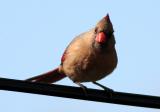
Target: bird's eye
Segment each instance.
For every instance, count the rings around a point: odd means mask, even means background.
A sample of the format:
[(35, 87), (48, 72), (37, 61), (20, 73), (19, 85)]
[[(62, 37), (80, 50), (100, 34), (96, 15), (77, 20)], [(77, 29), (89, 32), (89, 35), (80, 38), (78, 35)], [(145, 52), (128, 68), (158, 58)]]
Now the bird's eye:
[(94, 33), (95, 31), (95, 35), (97, 33), (98, 29), (96, 26)]
[(107, 36), (110, 37), (113, 35), (114, 31), (113, 32), (109, 32), (105, 35), (109, 35)]

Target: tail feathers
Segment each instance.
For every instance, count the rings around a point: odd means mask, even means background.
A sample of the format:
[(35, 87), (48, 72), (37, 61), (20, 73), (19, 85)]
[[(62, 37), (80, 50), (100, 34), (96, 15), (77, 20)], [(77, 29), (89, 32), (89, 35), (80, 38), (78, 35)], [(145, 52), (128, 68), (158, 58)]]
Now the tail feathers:
[(51, 71), (37, 76), (27, 79), (26, 81), (34, 82), (45, 83), (53, 83), (62, 79), (67, 76), (64, 74), (59, 73), (59, 69), (57, 68)]

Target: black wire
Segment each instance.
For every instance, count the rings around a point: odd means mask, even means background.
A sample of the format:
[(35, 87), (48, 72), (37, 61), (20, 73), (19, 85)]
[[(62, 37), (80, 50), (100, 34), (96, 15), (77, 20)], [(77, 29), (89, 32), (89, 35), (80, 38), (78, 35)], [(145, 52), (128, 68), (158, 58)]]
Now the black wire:
[(144, 107), (155, 108), (160, 109), (160, 97), (154, 96), (144, 95), (128, 93), (116, 92), (115, 90), (112, 94), (112, 97), (108, 97), (108, 95), (105, 90), (89, 89), (88, 87), (87, 91), (87, 95), (85, 94), (84, 93), (82, 89), (78, 87), (74, 87), (61, 85), (49, 84), (45, 84), (39, 83), (29, 82), (18, 80), (10, 79), (0, 78), (0, 89), (3, 90), (15, 91), (29, 93), (45, 95), (62, 97), (78, 99), (94, 101), (107, 103), (111, 103), (118, 104), (135, 106)]

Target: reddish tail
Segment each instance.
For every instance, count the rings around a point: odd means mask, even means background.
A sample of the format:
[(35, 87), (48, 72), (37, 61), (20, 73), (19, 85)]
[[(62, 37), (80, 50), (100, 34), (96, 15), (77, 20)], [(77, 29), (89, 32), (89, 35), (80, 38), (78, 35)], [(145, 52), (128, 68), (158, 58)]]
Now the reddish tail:
[(59, 73), (58, 67), (57, 69), (51, 71), (43, 74), (41, 75), (36, 76), (28, 79), (26, 81), (34, 82), (47, 83), (52, 83), (60, 80), (64, 78), (65, 77), (67, 76), (64, 74)]

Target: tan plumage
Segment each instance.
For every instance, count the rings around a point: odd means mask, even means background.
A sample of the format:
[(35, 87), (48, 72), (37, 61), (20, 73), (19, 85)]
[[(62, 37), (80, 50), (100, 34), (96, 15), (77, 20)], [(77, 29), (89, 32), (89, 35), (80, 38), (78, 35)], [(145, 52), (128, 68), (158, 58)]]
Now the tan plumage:
[[(86, 32), (81, 34), (74, 39), (69, 45), (66, 49), (62, 57), (62, 61), (58, 69), (52, 71), (48, 73), (45, 73), (39, 76), (38, 76), (28, 79), (28, 81), (42, 82), (47, 83), (51, 83), (55, 81), (59, 80), (65, 76), (65, 75), (69, 77), (72, 81), (76, 83), (87, 82), (93, 82), (101, 79), (110, 74), (115, 68), (117, 64), (117, 56), (115, 48), (115, 39), (113, 33), (113, 28), (112, 24), (108, 15), (101, 20), (100, 20), (94, 28)], [(50, 78), (46, 78), (50, 75), (51, 76)], [(57, 77), (62, 74), (62, 77)], [(52, 79), (57, 79), (58, 80), (54, 80)]]
[[(117, 64), (117, 57), (114, 45), (112, 46), (108, 46), (110, 47), (106, 49), (106, 52), (102, 53), (99, 50), (92, 48), (92, 42), (94, 38), (93, 34), (94, 30), (93, 32), (94, 29), (93, 29), (88, 32), (82, 34), (74, 39), (69, 46), (66, 51), (66, 60), (64, 60), (63, 65), (60, 66), (60, 71), (65, 74), (75, 82), (81, 82), (96, 81), (106, 76), (112, 72), (116, 66)], [(114, 39), (114, 37), (111, 38)]]

